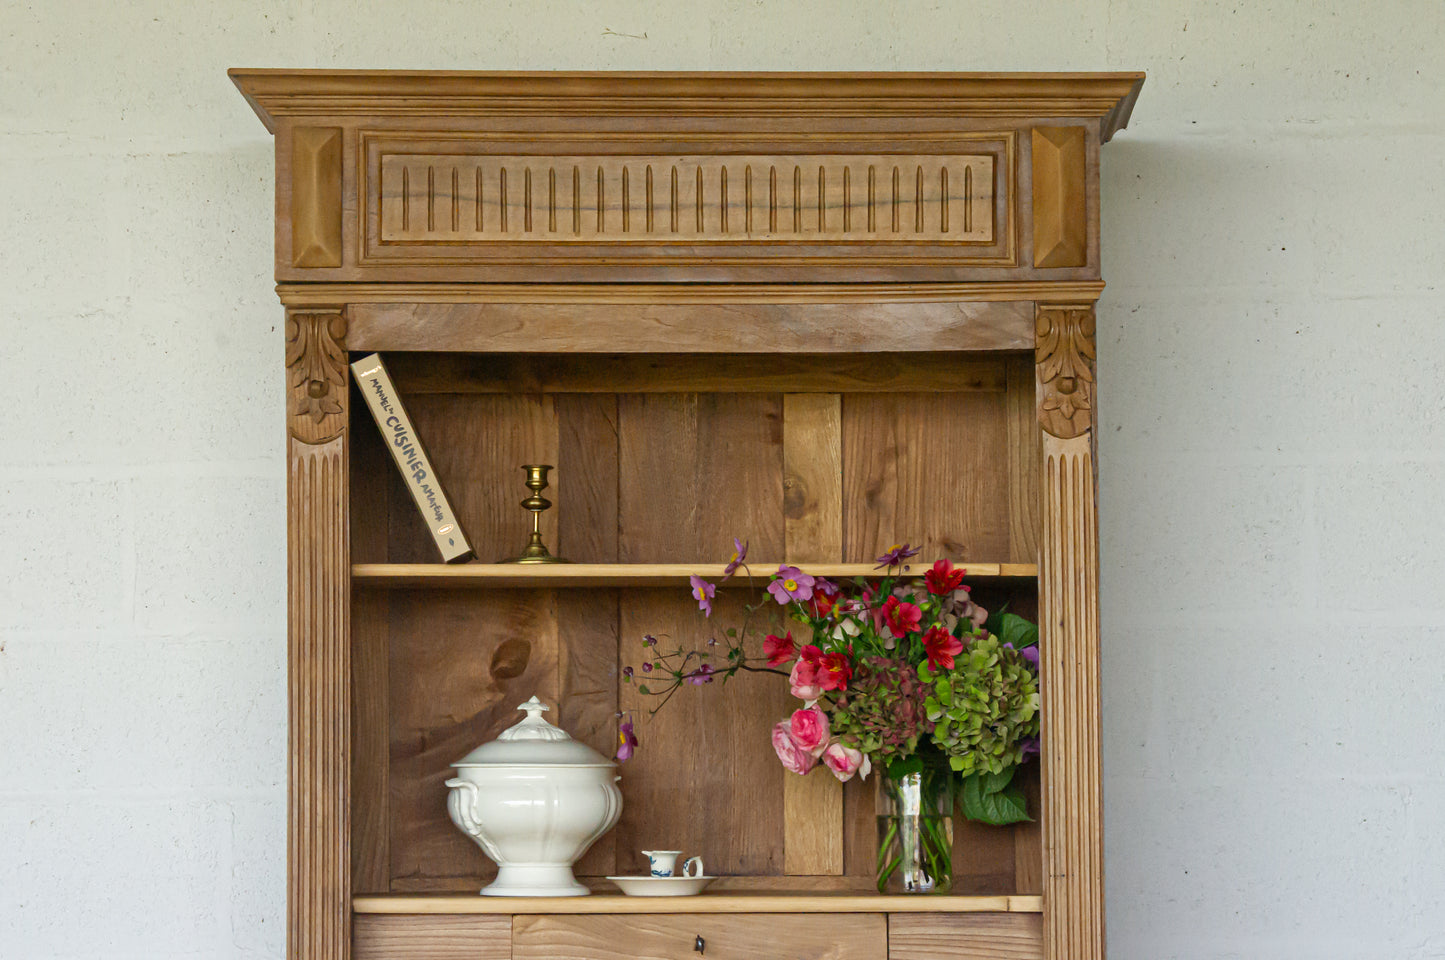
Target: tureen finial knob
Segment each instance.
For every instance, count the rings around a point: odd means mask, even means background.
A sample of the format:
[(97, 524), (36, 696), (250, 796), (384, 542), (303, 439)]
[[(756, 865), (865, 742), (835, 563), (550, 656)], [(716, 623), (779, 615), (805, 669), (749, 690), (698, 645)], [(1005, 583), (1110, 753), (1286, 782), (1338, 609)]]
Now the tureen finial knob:
[(550, 724), (542, 717), (542, 713), (551, 709), (535, 696), (517, 708), (528, 715), (500, 734), (497, 739), (504, 741), (524, 740), (563, 741), (571, 739), (565, 731)]

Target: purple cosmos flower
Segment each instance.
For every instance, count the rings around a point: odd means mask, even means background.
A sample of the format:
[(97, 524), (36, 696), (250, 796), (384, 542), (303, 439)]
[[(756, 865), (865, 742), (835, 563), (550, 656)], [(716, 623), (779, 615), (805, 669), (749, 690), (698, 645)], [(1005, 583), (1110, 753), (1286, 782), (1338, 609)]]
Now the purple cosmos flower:
[(1039, 653), (1037, 645), (1022, 648), (1018, 653), (1031, 665), (1036, 672), (1039, 670)]
[(712, 610), (712, 600), (715, 594), (715, 586), (696, 575), (690, 575), (690, 581), (693, 597), (698, 601), (699, 609), (703, 611), (705, 615), (710, 617)]
[(805, 601), (812, 596), (815, 578), (792, 566), (781, 565), (767, 588), (779, 605), (785, 605), (792, 600)]
[(641, 668), (644, 673), (649, 673), (653, 671), (654, 667), (653, 662), (644, 662)]
[(735, 551), (731, 559), (724, 569), (722, 579), (725, 580), (732, 576), (735, 572), (745, 561), (748, 547), (747, 543), (740, 542), (737, 538), (734, 538)]
[(690, 683), (694, 685), (700, 685), (713, 682), (714, 668), (708, 664), (703, 664), (691, 672), (685, 675), (685, 679)]
[(634, 728), (631, 720), (627, 720), (619, 725), (619, 745), (616, 752), (616, 759), (621, 762), (625, 762), (632, 757), (635, 749), (638, 745), (638, 740), (634, 733)]
[(632, 666), (628, 665), (623, 667), (622, 672), (622, 676), (626, 679), (630, 680), (634, 675), (634, 670)]
[(645, 635), (642, 639), (642, 643), (644, 647), (651, 647), (656, 646), (657, 640), (655, 636), (649, 635)]
[(876, 558), (877, 569), (901, 565), (904, 560), (916, 556), (921, 550), (912, 548), (908, 543), (896, 544), (882, 555)]

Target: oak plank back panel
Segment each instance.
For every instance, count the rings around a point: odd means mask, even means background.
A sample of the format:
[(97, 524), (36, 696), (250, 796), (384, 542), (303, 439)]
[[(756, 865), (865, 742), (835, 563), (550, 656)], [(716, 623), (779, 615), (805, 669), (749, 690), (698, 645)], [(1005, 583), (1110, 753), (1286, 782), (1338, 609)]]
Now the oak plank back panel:
[(922, 556), (966, 559), (1009, 555), (1006, 391), (951, 394), (871, 394), (846, 397), (843, 408), (844, 561), (864, 563), (904, 540), (922, 549)]

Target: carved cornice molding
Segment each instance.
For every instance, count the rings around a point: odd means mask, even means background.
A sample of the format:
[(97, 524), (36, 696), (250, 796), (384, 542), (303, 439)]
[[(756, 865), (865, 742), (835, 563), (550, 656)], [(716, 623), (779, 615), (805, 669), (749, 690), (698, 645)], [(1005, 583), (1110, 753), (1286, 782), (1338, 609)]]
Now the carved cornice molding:
[(279, 70), (236, 68), (228, 72), (268, 128), (274, 130), (277, 117), (552, 117), (585, 116), (650, 117), (917, 117), (1097, 117), (1102, 142), (1124, 126), (1144, 80), (1143, 73), (733, 73), (711, 72), (649, 73), (511, 73), (452, 71)]
[(999, 282), (929, 283), (759, 284), (583, 284), (419, 283), (280, 283), (276, 289), (281, 302), (292, 307), (333, 306), (338, 303), (496, 303), (583, 304), (604, 303), (657, 304), (904, 303), (1014, 301), (1062, 302), (1074, 305), (1099, 298), (1105, 286), (1102, 281), (1005, 281)]
[(335, 438), (345, 428), (346, 376), (346, 319), (341, 311), (327, 312), (288, 312), (286, 319), (286, 364), (288, 372), (288, 417), (290, 432), (296, 439), (309, 444), (319, 444)]
[(1094, 416), (1095, 313), (1091, 305), (1052, 306), (1040, 304), (1036, 311), (1036, 353), (1039, 420), (1045, 431), (1061, 439), (1075, 438), (1090, 430)]

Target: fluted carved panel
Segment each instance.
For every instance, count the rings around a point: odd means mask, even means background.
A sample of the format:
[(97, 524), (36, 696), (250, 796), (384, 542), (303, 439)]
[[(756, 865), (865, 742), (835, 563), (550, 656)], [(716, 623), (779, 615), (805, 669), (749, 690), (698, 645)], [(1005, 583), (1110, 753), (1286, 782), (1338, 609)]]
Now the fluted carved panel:
[(1068, 440), (1045, 436), (1044, 529), (1040, 570), (1040, 611), (1042, 672), (1043, 770), (1044, 917), (1046, 956), (1055, 960), (1102, 960), (1104, 955), (1102, 822), (1100, 776), (1098, 574), (1095, 486), (1090, 431)]
[(995, 157), (990, 154), (915, 155), (591, 156), (525, 156), (383, 153), (380, 159), (380, 239), (382, 243), (595, 242), (861, 242), (992, 243), (995, 235)]
[(349, 954), (350, 882), (348, 785), (349, 781), (349, 537), (346, 512), (345, 432), (317, 445), (292, 437), (289, 446), (288, 497), (288, 639), (289, 769), (288, 810), (288, 960), (344, 960)]

